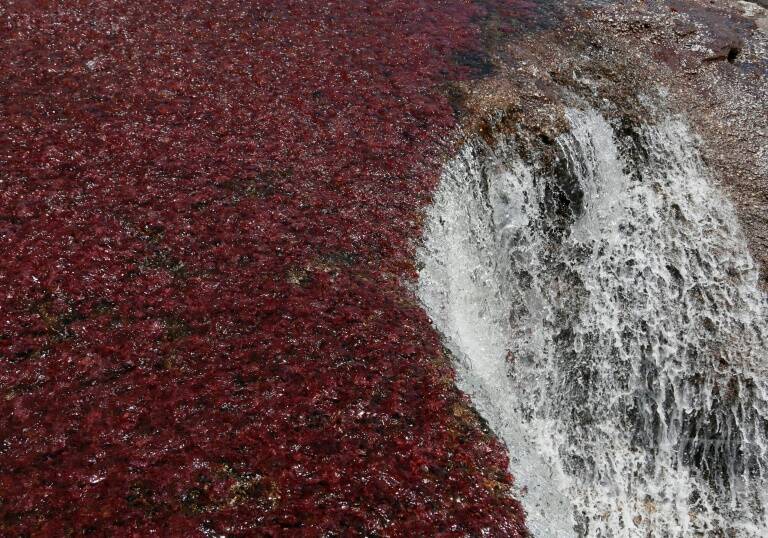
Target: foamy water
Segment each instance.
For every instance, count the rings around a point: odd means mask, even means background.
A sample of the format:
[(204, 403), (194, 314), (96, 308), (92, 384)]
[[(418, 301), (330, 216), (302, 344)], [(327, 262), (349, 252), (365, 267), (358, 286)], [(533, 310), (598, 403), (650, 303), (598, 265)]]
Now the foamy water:
[(742, 536), (767, 536), (768, 392), (768, 300), (758, 287), (758, 274), (731, 206), (711, 181), (685, 123), (673, 118), (639, 129), (633, 137), (614, 128), (595, 110), (571, 110), (568, 115), (572, 130), (557, 140), (558, 159), (553, 167), (520, 159), (511, 140), (490, 148), (479, 140), (471, 141), (447, 164), (429, 214), (420, 260), (419, 297), (455, 357), (460, 384), (509, 449), (517, 493), (527, 510), (529, 526), (536, 536), (688, 536), (728, 529)]

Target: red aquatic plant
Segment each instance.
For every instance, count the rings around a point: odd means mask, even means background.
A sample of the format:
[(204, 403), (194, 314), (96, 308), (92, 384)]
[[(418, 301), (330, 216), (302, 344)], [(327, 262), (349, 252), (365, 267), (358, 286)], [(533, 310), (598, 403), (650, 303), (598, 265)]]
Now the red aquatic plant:
[(523, 536), (521, 506), (504, 493), (509, 480), (503, 448), (469, 415), (429, 322), (401, 281), (414, 276), (412, 242), (419, 234), (420, 214), (438, 177), (441, 145), (455, 126), (450, 106), (439, 88), (445, 81), (484, 76), (480, 23), (491, 8), (462, 1), (286, 1), (10, 0), (0, 7), (0, 337), (0, 535), (256, 535)]

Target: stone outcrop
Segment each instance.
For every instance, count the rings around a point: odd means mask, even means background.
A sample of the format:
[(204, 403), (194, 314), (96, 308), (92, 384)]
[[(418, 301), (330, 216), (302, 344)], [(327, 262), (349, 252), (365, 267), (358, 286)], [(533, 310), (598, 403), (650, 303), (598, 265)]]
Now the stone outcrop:
[[(652, 119), (658, 106), (683, 115), (700, 136), (704, 157), (714, 171), (717, 180), (735, 204), (754, 259), (760, 264), (763, 287), (768, 285), (768, 151), (765, 141), (768, 136), (768, 10), (749, 2), (734, 1), (715, 4), (702, 0), (668, 0), (656, 3), (623, 1), (600, 7), (571, 4), (560, 7), (558, 26), (494, 43), (492, 54), (498, 65), (494, 77), (464, 85), (467, 107), (464, 121), (468, 132), (482, 132), (487, 138), (493, 129), (516, 130), (525, 144), (544, 142), (562, 128), (562, 108), (576, 99), (585, 100), (611, 117), (630, 123)], [(539, 144), (539, 150), (546, 150), (546, 144)]]

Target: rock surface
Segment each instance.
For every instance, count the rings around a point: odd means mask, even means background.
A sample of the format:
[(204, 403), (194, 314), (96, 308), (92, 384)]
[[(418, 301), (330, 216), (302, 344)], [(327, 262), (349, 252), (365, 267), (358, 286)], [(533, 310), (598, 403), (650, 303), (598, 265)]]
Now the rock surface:
[(498, 64), (494, 78), (462, 84), (466, 107), (464, 121), (467, 132), (515, 131), (524, 143), (538, 145), (539, 151), (546, 151), (546, 144), (537, 144), (563, 129), (562, 109), (576, 98), (585, 100), (611, 117), (636, 123), (653, 120), (658, 105), (684, 117), (700, 136), (703, 154), (719, 182), (735, 204), (753, 256), (761, 267), (762, 287), (768, 286), (768, 175), (768, 39), (768, 11), (750, 2), (734, 1), (715, 4), (704, 0), (670, 0), (652, 3), (628, 0), (599, 6), (571, 3), (563, 7), (558, 27), (496, 44), (492, 54)]

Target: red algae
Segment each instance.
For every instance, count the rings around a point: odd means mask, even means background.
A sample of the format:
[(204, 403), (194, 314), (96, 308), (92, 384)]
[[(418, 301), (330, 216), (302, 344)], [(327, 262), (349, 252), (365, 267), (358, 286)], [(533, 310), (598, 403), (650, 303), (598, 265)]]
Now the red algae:
[(217, 535), (310, 536), (525, 535), (521, 506), (504, 492), (510, 481), (504, 449), (469, 416), (435, 332), (402, 280), (414, 277), (412, 241), (420, 236), (420, 214), (436, 182), (444, 144), (456, 126), (450, 105), (438, 88), (446, 81), (484, 76), (480, 24), (489, 6), (461, 1), (148, 1), (8, 0), (0, 9), (0, 249), (0, 535)]

